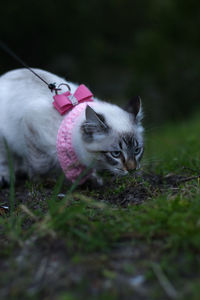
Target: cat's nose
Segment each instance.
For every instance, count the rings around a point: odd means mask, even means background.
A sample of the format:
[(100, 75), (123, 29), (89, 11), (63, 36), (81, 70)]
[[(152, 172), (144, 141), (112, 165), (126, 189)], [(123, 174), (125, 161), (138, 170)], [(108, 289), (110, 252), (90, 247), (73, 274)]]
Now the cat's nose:
[(137, 164), (135, 160), (128, 160), (126, 163), (126, 167), (127, 171), (134, 170), (136, 170), (137, 166)]

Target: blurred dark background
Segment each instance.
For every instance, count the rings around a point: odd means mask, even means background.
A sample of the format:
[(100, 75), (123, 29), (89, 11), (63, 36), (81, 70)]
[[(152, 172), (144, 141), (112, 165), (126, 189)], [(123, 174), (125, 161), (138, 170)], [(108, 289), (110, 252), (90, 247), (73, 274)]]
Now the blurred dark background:
[[(200, 48), (200, 2), (195, 0), (156, 0), (152, 1), (138, 0), (65, 0), (44, 0), (39, 1), (27, 0), (10, 1), (1, 0), (1, 16), (0, 21), (1, 39), (24, 60), (31, 66), (45, 69), (65, 77), (71, 81), (87, 84), (92, 91), (100, 98), (123, 104), (135, 95), (140, 95), (143, 100), (146, 122), (153, 124), (187, 117), (199, 107)], [(1, 50), (0, 74), (12, 69), (22, 66)]]

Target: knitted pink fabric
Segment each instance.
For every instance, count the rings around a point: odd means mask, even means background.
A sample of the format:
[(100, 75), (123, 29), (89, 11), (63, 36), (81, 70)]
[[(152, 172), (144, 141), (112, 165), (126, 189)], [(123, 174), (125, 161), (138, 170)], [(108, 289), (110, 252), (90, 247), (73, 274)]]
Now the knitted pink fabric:
[[(77, 120), (82, 112), (83, 114), (88, 104), (92, 107), (91, 102), (85, 102), (77, 105), (69, 112), (63, 120), (58, 131), (57, 138), (57, 145), (56, 143), (57, 151), (57, 155), (62, 169), (64, 173), (68, 180), (74, 182), (83, 171), (86, 170), (86, 166), (84, 166), (79, 162), (76, 154), (72, 144), (72, 134), (73, 128), (77, 121)], [(92, 171), (90, 171), (90, 174), (86, 176), (80, 180), (80, 184), (82, 184), (88, 177), (90, 175)]]

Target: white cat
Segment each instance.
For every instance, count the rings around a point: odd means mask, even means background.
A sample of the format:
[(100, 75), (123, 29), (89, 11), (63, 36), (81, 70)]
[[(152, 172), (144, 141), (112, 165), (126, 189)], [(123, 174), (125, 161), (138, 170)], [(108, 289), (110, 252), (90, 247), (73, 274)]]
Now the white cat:
[[(5, 181), (9, 183), (9, 172), (7, 154), (5, 146), (5, 139), (7, 143), (13, 158), (15, 173), (20, 172), (26, 173), (31, 177), (38, 175), (46, 174), (52, 170), (61, 170), (56, 145), (58, 131), (63, 120), (67, 120), (70, 113), (77, 107), (83, 107), (72, 127), (66, 128), (66, 132), (71, 140), (71, 146), (77, 159), (79, 164), (84, 167), (92, 166), (94, 175), (95, 171), (106, 169), (115, 174), (119, 175), (123, 175), (127, 174), (129, 170), (137, 169), (143, 152), (143, 128), (141, 124), (142, 112), (140, 101), (138, 97), (133, 104), (133, 114), (129, 113), (115, 105), (104, 102), (94, 98), (94, 102), (88, 102), (76, 105), (71, 111), (61, 116), (52, 104), (54, 99), (52, 93), (42, 81), (27, 69), (19, 69), (8, 72), (0, 77), (0, 185)], [(66, 83), (70, 86), (72, 95), (77, 90), (78, 85), (65, 81), (64, 79), (45, 71), (37, 69), (32, 69), (48, 83), (56, 83), (57, 86), (62, 83)], [(70, 159), (70, 155), (66, 150), (66, 154)], [(72, 182), (75, 178), (68, 177)], [(61, 161), (61, 165), (64, 171), (63, 162)], [(64, 92), (65, 86), (62, 86)]]

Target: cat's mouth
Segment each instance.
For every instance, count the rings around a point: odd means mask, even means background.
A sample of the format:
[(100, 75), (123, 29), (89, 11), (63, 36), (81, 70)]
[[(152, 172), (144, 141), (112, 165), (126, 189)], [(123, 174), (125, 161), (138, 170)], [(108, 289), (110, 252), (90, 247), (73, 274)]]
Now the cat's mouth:
[(126, 170), (118, 168), (115, 168), (112, 173), (116, 174), (117, 175), (124, 176), (128, 174), (129, 172)]
[(108, 173), (120, 176), (124, 176), (130, 173), (126, 170), (122, 169), (115, 167), (117, 168), (111, 168), (105, 167), (98, 170), (101, 172), (108, 172)]

